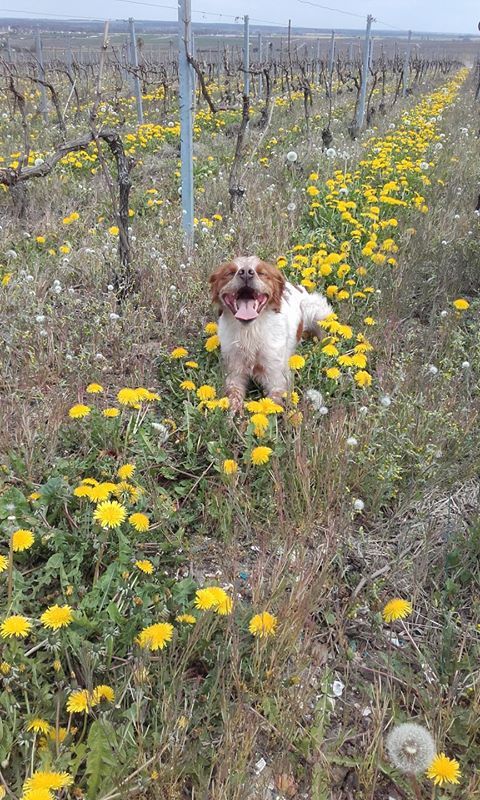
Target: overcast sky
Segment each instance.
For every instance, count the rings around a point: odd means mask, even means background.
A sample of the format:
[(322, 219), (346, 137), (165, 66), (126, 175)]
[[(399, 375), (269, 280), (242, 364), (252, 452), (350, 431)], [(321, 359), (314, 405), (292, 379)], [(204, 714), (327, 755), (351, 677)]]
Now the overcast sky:
[[(339, 2), (326, 0), (322, 5), (341, 9), (349, 14), (318, 7), (313, 0), (308, 3), (297, 0), (196, 0), (192, 0), (192, 17), (194, 21), (218, 21), (233, 22), (236, 15), (249, 14), (256, 24), (263, 22), (286, 25), (290, 17), (293, 25), (326, 28), (362, 28), (364, 24), (362, 17), (371, 12), (378, 20), (374, 28), (379, 30), (391, 27), (435, 32), (478, 33), (477, 25), (480, 18), (480, 3), (476, 0), (367, 0), (343, 0)], [(4, 0), (5, 6), (0, 2), (0, 16), (29, 16), (21, 12), (31, 12), (31, 16), (50, 15), (82, 17), (121, 19), (132, 16), (138, 19), (161, 20), (172, 20), (176, 18), (176, 0), (147, 0), (143, 3), (130, 0), (84, 0), (80, 3), (69, 0)]]

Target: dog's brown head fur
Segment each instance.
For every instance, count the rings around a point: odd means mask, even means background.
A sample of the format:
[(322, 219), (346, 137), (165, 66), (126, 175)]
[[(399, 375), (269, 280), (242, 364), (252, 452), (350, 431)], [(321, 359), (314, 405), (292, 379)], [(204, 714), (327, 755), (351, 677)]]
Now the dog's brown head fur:
[(230, 310), (233, 315), (242, 322), (253, 322), (266, 307), (279, 313), (285, 284), (285, 278), (278, 268), (254, 256), (250, 257), (240, 257), (219, 266), (210, 277), (210, 283), (213, 302), (218, 304), (221, 308)]

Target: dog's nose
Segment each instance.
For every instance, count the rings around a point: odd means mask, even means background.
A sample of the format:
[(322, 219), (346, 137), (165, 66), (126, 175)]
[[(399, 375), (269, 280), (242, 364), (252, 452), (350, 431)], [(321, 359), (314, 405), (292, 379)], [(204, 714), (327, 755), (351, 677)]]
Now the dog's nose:
[(241, 268), (238, 272), (239, 276), (242, 277), (246, 282), (254, 276), (254, 270), (253, 268), (249, 268), (248, 270)]

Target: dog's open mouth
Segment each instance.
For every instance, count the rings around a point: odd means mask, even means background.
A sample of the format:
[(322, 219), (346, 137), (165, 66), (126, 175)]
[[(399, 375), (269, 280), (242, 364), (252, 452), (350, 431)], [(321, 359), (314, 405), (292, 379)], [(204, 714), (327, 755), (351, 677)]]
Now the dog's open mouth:
[(237, 319), (243, 322), (248, 322), (252, 321), (258, 317), (261, 311), (268, 301), (268, 295), (263, 293), (259, 293), (248, 287), (242, 287), (236, 294), (230, 293), (223, 295), (222, 299)]

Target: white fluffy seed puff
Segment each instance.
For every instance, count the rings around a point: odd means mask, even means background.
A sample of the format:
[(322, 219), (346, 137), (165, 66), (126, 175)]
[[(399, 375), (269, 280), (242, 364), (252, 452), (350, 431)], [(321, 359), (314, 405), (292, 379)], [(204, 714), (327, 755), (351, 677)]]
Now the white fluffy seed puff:
[(386, 740), (386, 747), (390, 760), (395, 767), (404, 773), (414, 775), (424, 772), (432, 762), (435, 756), (436, 749), (434, 739), (426, 728), (416, 723), (404, 723), (396, 726), (391, 730)]

